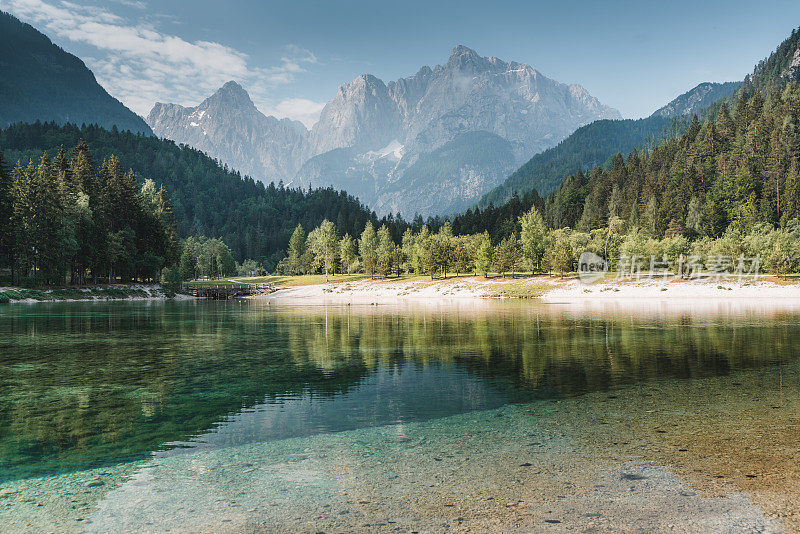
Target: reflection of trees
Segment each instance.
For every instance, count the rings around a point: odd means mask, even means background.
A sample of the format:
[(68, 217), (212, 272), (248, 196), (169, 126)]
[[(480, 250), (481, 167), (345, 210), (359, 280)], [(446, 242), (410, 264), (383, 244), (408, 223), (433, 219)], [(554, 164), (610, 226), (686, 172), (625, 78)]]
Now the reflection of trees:
[(278, 397), (310, 390), (332, 395), (358, 382), (367, 371), (357, 360), (350, 360), (328, 372), (292, 360), (284, 342), (276, 336), (276, 323), (242, 312), (240, 305), (221, 303), (111, 304), (61, 304), (6, 308), (0, 318), (0, 350), (4, 370), (0, 377), (0, 480), (100, 462), (134, 458), (172, 442), (186, 440), (228, 416), (271, 397)]
[(690, 316), (659, 321), (626, 317), (584, 318), (567, 317), (550, 308), (512, 304), (489, 305), (472, 311), (359, 308), (277, 309), (258, 303), (42, 304), (29, 307), (8, 307), (0, 312), (0, 352), (3, 364), (0, 389), (0, 478), (25, 476), (49, 470), (135, 457), (207, 430), (229, 415), (261, 402), (307, 393), (336, 396), (359, 384), (376, 367), (452, 365), (483, 378), (516, 399), (575, 394), (654, 377), (694, 377), (788, 360), (800, 331), (787, 316), (759, 322), (727, 317), (715, 322)]
[[(483, 377), (497, 379), (514, 386), (523, 397), (575, 394), (658, 377), (686, 378), (725, 373), (734, 368), (746, 368), (787, 361), (790, 356), (790, 341), (800, 338), (800, 329), (778, 315), (774, 320), (757, 322), (733, 317), (718, 319), (686, 316), (659, 321), (632, 317), (574, 318), (536, 306), (505, 307), (500, 304), (466, 316), (441, 312), (400, 313), (344, 308), (307, 312), (285, 311), (277, 313), (278, 332), (289, 340), (289, 349), (295, 362), (312, 362), (319, 369), (334, 369), (349, 358), (357, 358), (367, 369), (379, 365), (400, 365), (406, 362), (422, 365), (455, 363)], [(295, 325), (304, 321), (303, 332), (298, 332)]]

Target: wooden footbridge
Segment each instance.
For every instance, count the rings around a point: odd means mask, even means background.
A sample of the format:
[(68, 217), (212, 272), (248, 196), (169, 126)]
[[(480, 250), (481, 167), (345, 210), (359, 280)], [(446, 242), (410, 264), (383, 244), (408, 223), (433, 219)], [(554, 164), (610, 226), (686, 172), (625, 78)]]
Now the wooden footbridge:
[(240, 297), (269, 293), (275, 290), (274, 284), (221, 283), (186, 283), (182, 285), (183, 292), (199, 298), (203, 298), (215, 300), (225, 300)]

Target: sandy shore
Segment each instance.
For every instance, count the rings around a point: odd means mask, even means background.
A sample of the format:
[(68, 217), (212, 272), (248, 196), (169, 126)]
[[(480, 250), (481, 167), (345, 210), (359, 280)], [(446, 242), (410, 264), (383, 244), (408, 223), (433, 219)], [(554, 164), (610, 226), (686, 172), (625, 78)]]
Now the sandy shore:
[(284, 304), (333, 303), (370, 304), (390, 304), (408, 300), (484, 299), (489, 298), (536, 298), (544, 302), (585, 306), (614, 304), (631, 305), (666, 303), (734, 303), (738, 305), (765, 305), (785, 307), (800, 306), (800, 284), (772, 279), (760, 279), (756, 281), (722, 280), (669, 280), (612, 281), (587, 284), (573, 278), (538, 276), (523, 278), (506, 278), (460, 277), (441, 280), (366, 280), (351, 282), (332, 282), (323, 284), (284, 288), (266, 296), (256, 297)]

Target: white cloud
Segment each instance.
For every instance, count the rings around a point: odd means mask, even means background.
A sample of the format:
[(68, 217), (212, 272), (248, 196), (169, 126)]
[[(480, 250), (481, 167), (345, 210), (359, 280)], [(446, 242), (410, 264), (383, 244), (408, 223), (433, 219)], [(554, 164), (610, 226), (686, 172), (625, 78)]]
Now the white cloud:
[(264, 109), (263, 112), (281, 118), (289, 118), (303, 122), (308, 129), (316, 123), (325, 104), (324, 102), (316, 102), (311, 100), (300, 98), (290, 98), (282, 101), (273, 108)]
[[(307, 122), (316, 120), (322, 105), (304, 99), (290, 99), (276, 104), (270, 100), (269, 91), (277, 85), (292, 82), (296, 74), (305, 72), (305, 66), (319, 62), (314, 54), (296, 45), (286, 46), (284, 55), (278, 65), (264, 68), (251, 66), (245, 53), (219, 43), (207, 41), (187, 41), (177, 36), (164, 33), (151, 25), (139, 22), (133, 23), (103, 8), (84, 6), (65, 0), (59, 2), (39, 0), (8, 0), (3, 2), (4, 8), (48, 33), (74, 42), (89, 45), (97, 49), (97, 53), (83, 58), (106, 89), (136, 112), (145, 116), (156, 101), (195, 105), (229, 80), (236, 80), (248, 89), (255, 103), (263, 110), (275, 109), (276, 113)], [(134, 0), (117, 0), (121, 3), (136, 7), (142, 3)]]

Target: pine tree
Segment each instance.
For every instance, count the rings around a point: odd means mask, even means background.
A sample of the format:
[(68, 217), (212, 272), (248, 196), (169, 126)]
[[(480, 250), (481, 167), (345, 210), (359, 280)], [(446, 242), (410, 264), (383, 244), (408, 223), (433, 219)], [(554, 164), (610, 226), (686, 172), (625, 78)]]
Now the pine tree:
[(414, 259), (415, 265), (414, 269), (417, 274), (429, 274), (433, 279), (436, 268), (436, 258), (433, 252), (433, 238), (427, 225), (423, 225), (418, 235), (416, 236), (414, 246)]
[(490, 236), (488, 232), (479, 235), (476, 248), (475, 265), (478, 272), (482, 273), (484, 277), (488, 277), (489, 272), (494, 262), (493, 253), (493, 249)]
[(316, 263), (323, 267), (327, 282), (328, 280), (328, 275), (334, 267), (338, 245), (338, 241), (334, 224), (326, 219), (314, 230), (308, 235), (308, 246), (315, 258)]
[(521, 256), (521, 252), (519, 242), (516, 236), (512, 234), (510, 237), (503, 238), (496, 248), (494, 254), (494, 266), (496, 270), (501, 276), (505, 277), (506, 273), (515, 271), (518, 267)]
[(13, 255), (15, 263), (14, 268), (16, 275), (15, 283), (20, 284), (23, 279), (27, 278), (34, 263), (35, 250), (34, 213), (33, 179), (35, 171), (32, 161), (24, 168), (18, 163), (12, 173), (12, 187), (11, 191), (12, 213), (12, 227), (14, 231), (14, 238)]
[(14, 234), (12, 223), (13, 206), (12, 199), (12, 186), (10, 170), (6, 164), (2, 151), (0, 151), (0, 268), (5, 267), (13, 268), (13, 250), (14, 242), (13, 238)]
[(408, 228), (403, 234), (401, 248), (404, 260), (405, 270), (406, 274), (410, 273), (415, 263), (415, 236), (412, 229)]

